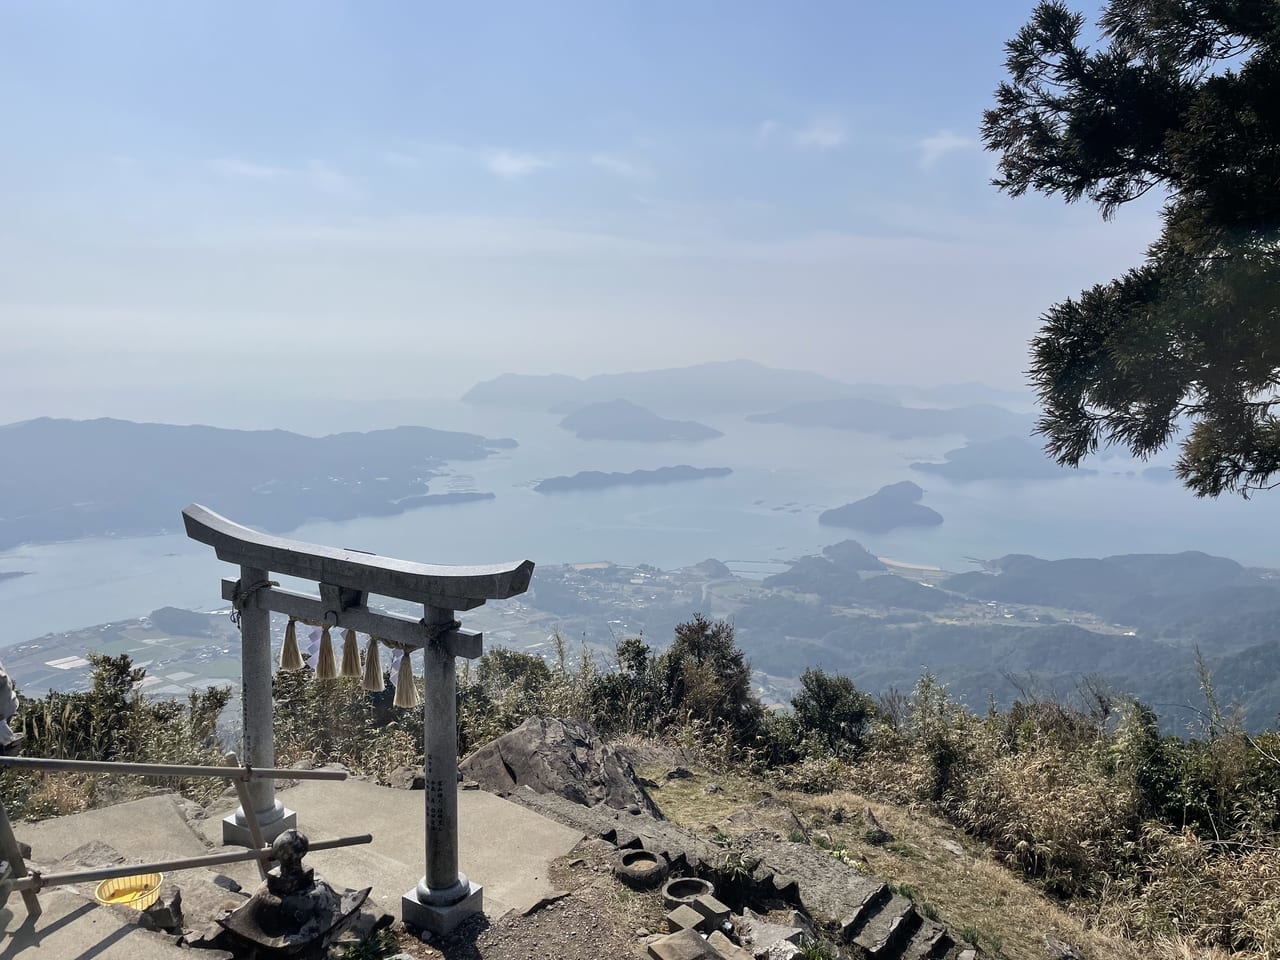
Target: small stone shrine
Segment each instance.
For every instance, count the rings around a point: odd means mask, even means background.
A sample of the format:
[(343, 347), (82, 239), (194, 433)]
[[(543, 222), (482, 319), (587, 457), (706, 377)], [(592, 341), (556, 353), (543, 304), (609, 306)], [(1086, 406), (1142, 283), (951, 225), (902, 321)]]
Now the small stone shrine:
[(265, 955), (302, 956), (320, 953), (355, 917), (372, 889), (338, 891), (301, 864), (309, 846), (307, 838), (291, 829), (279, 835), (272, 844), (277, 863), (249, 901), (218, 923), (233, 937)]

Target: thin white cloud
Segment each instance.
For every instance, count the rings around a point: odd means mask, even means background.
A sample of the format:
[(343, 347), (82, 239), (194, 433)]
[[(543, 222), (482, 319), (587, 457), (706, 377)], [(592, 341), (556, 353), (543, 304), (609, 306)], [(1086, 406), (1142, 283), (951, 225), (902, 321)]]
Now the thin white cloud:
[(754, 141), (757, 146), (779, 143), (796, 149), (826, 151), (843, 147), (849, 140), (847, 125), (843, 118), (835, 115), (824, 115), (813, 118), (808, 124), (794, 126), (772, 119), (761, 120), (754, 132)]
[(382, 158), (383, 162), (390, 166), (402, 168), (416, 168), (420, 166), (422, 162), (419, 156), (399, 150), (387, 150), (382, 153)]
[(796, 145), (805, 149), (827, 150), (839, 148), (848, 142), (848, 132), (844, 121), (836, 116), (816, 119), (807, 125), (795, 131), (793, 139)]
[(622, 156), (606, 153), (596, 153), (589, 157), (589, 161), (593, 166), (620, 177), (633, 180), (646, 180), (652, 178), (652, 171), (643, 165)]
[(493, 174), (504, 179), (519, 179), (551, 165), (549, 161), (536, 155), (505, 150), (498, 150), (490, 153), (484, 157), (484, 165)]
[(766, 119), (757, 126), (755, 137), (757, 145), (764, 144), (770, 140), (779, 132), (780, 126), (777, 122), (771, 119)]
[(357, 192), (355, 182), (348, 176), (327, 163), (313, 159), (300, 166), (269, 165), (234, 157), (225, 157), (212, 161), (211, 166), (215, 172), (227, 178), (263, 182), (270, 181), (295, 184), (333, 196), (351, 197)]
[(305, 176), (312, 187), (322, 192), (337, 196), (350, 196), (356, 192), (355, 185), (351, 178), (325, 163), (313, 160), (307, 165)]
[(950, 153), (971, 149), (978, 145), (974, 140), (959, 135), (948, 129), (943, 129), (917, 142), (920, 168), (930, 170), (937, 162)]
[(283, 178), (289, 174), (288, 168), (267, 165), (232, 157), (215, 159), (211, 164), (214, 170), (222, 175), (234, 178), (258, 180), (267, 180)]

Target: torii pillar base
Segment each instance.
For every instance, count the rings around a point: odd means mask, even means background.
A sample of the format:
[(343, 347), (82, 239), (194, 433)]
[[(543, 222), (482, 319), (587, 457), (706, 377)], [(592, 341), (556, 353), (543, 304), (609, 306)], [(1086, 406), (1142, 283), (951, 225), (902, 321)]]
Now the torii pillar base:
[[(224, 817), (222, 821), (222, 845), (227, 846), (242, 846), (253, 850), (255, 845), (250, 828), (242, 811), (239, 807), (235, 812)], [(260, 813), (258, 818), (263, 842), (268, 846), (286, 830), (297, 829), (297, 813), (282, 806), (279, 801), (275, 801), (275, 807), (280, 816), (275, 817), (265, 816)]]
[(457, 891), (448, 891), (461, 897), (451, 903), (433, 903), (429, 901), (441, 899), (439, 895), (431, 893), (424, 896), (421, 884), (406, 892), (402, 897), (401, 917), (404, 923), (438, 935), (447, 935), (473, 916), (483, 913), (483, 887), (462, 877)]

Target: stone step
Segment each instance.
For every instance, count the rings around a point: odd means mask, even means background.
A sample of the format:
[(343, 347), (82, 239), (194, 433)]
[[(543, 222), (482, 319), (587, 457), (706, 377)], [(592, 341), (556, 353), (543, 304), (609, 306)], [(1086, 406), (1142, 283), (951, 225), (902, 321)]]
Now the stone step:
[(887, 885), (881, 883), (877, 885), (870, 885), (853, 913), (848, 917), (841, 921), (841, 938), (846, 941), (852, 941), (862, 930), (867, 923), (890, 898), (891, 893)]
[(943, 925), (924, 918), (919, 927), (906, 945), (902, 955), (903, 960), (938, 960), (945, 957), (956, 943)]
[(895, 894), (866, 923), (852, 941), (854, 945), (862, 949), (868, 957), (877, 959), (899, 957), (901, 946), (906, 943), (920, 925), (922, 919), (916, 910), (913, 902), (908, 898)]

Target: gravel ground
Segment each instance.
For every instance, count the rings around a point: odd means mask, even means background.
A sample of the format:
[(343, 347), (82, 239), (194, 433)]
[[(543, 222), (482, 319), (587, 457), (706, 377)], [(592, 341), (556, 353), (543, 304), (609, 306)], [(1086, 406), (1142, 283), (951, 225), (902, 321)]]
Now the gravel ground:
[(523, 916), (514, 915), (492, 922), (478, 917), (444, 940), (436, 938), (425, 944), (406, 930), (400, 930), (401, 951), (421, 960), (594, 960), (641, 956), (641, 937), (664, 930), (661, 900), (657, 892), (637, 893), (623, 886), (609, 873), (615, 848), (601, 840), (588, 840), (580, 844), (567, 859), (553, 863), (550, 876), (554, 887), (565, 895)]

